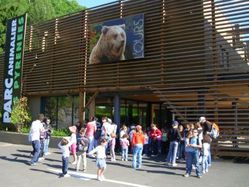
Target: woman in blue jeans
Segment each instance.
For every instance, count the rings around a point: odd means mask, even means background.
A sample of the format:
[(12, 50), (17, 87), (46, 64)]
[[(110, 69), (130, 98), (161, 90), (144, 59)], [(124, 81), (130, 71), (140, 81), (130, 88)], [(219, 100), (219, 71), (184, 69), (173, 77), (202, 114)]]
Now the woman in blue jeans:
[(186, 172), (184, 176), (185, 177), (189, 177), (191, 173), (192, 169), (192, 165), (194, 165), (196, 168), (196, 174), (198, 178), (201, 178), (201, 170), (199, 162), (199, 154), (201, 147), (202, 149), (202, 144), (200, 139), (198, 137), (198, 130), (196, 129), (194, 129), (193, 132), (190, 131), (186, 139), (186, 146), (185, 150), (186, 154)]

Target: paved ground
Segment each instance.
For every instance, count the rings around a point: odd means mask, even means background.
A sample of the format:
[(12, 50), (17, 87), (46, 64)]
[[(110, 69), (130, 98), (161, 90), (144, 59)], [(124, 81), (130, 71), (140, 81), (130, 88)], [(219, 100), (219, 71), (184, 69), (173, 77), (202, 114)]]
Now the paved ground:
[[(75, 187), (82, 186), (89, 186), (94, 187), (98, 186), (107, 187), (126, 187), (167, 187), (165, 186), (174, 187), (191, 187), (195, 186), (216, 187), (249, 187), (249, 163), (235, 163), (231, 160), (215, 160), (212, 165), (209, 172), (205, 176), (200, 179), (193, 176), (186, 178), (183, 177), (185, 164), (179, 164), (177, 168), (166, 168), (163, 159), (148, 158), (144, 158), (143, 166), (141, 170), (134, 170), (130, 167), (131, 161), (123, 162), (119, 160), (116, 162), (108, 162), (108, 167), (105, 174), (106, 178), (106, 181), (100, 182), (96, 180), (96, 169), (94, 159), (88, 159), (88, 168), (86, 173), (80, 172), (75, 172), (74, 168), (71, 164), (69, 172), (72, 176), (68, 178), (59, 178), (57, 173), (61, 172), (61, 156), (58, 149), (51, 149), (52, 154), (46, 157), (46, 159), (35, 166), (29, 166), (28, 163), (30, 161), (29, 154), (31, 150), (31, 146), (17, 145), (0, 142), (0, 176), (1, 186), (14, 187), (30, 187), (50, 186), (57, 187), (67, 187), (71, 186)], [(116, 157), (120, 160), (120, 155)]]

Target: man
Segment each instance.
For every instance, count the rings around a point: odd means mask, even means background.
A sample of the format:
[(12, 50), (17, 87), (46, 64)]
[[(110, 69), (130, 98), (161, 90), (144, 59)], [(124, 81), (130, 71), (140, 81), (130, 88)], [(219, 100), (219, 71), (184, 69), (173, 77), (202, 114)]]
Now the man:
[(34, 164), (35, 166), (38, 161), (41, 147), (40, 140), (40, 135), (43, 130), (44, 132), (44, 128), (42, 122), (44, 120), (44, 116), (43, 114), (39, 114), (37, 120), (33, 121), (31, 126), (29, 134), (30, 140), (32, 142), (33, 152), (33, 156), (31, 160), (31, 165), (33, 166)]

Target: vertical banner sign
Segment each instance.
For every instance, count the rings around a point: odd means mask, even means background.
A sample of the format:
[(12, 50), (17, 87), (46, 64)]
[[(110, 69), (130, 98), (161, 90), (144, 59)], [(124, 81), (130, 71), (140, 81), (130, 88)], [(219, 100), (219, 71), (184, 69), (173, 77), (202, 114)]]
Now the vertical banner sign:
[(5, 65), (4, 69), (3, 88), (3, 114), (2, 116), (4, 124), (11, 124), (11, 115), (12, 109), (14, 102), (20, 98), (22, 89), (22, 67), (24, 51), (24, 45), (26, 26), (26, 22), (27, 14), (8, 20), (7, 25), (6, 39), (5, 50)]

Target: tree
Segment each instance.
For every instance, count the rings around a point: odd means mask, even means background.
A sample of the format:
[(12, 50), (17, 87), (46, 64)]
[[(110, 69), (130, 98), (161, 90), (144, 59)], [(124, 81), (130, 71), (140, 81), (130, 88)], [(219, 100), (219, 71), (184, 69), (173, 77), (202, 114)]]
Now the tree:
[(20, 132), (21, 128), (26, 125), (30, 122), (31, 122), (31, 116), (30, 111), (28, 107), (28, 102), (26, 97), (23, 97), (16, 101), (15, 100), (13, 107), (11, 115), (11, 123), (14, 124), (18, 132)]
[(75, 0), (0, 0), (0, 50), (0, 54), (3, 53), (5, 41), (5, 37), (7, 20), (14, 17), (19, 16), (27, 12), (28, 14), (28, 25), (30, 24), (39, 23), (56, 17), (65, 15), (85, 9), (77, 3), (77, 1)]

